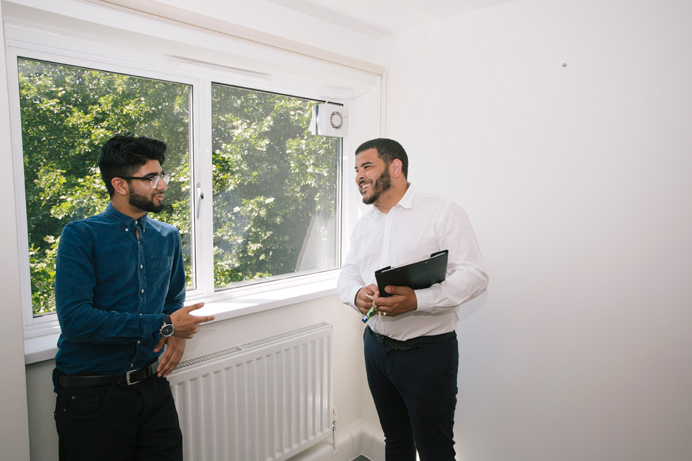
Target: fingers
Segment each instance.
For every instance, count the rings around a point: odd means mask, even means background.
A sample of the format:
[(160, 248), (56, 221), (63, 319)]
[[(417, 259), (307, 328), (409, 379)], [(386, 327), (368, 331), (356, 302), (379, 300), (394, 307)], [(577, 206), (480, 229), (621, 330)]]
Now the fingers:
[(203, 323), (213, 321), (215, 318), (215, 316), (195, 316), (198, 320), (197, 319), (198, 323)]
[(386, 286), (385, 289), (386, 292), (393, 295), (404, 295), (411, 291), (411, 288), (407, 287), (397, 286)]
[(385, 315), (395, 316), (417, 309), (417, 299), (414, 290), (409, 287), (395, 286), (388, 286), (384, 288), (386, 292), (392, 295), (387, 297), (376, 297), (375, 299), (377, 307), (377, 311)]
[[(211, 321), (216, 318), (213, 316), (198, 316), (193, 314), (189, 314), (194, 317), (194, 321), (198, 323), (203, 323)], [(195, 310), (202, 308), (205, 304), (204, 302), (200, 302), (189, 306), (182, 307), (188, 314)]]
[(175, 329), (174, 336), (181, 338), (191, 339), (198, 330), (199, 324), (215, 320), (215, 316), (198, 316), (191, 313), (192, 311), (197, 310), (204, 306), (203, 301), (189, 306), (185, 306), (171, 314), (171, 316)]
[(167, 348), (165, 352), (161, 355), (159, 360), (159, 364), (157, 368), (157, 373), (159, 377), (164, 376), (166, 375), (164, 373), (168, 370), (169, 356), (170, 348)]
[(155, 348), (153, 352), (156, 353), (160, 351), (166, 343), (168, 339), (167, 337), (161, 337)]
[(185, 349), (186, 340), (184, 339), (171, 337), (167, 344), (166, 350), (160, 358), (159, 364), (157, 368), (157, 374), (161, 377), (166, 377), (173, 371), (181, 359)]
[(378, 294), (377, 285), (372, 284), (368, 286), (363, 287), (357, 292), (355, 302), (356, 306), (360, 309), (369, 309), (373, 304), (373, 300)]
[(175, 368), (179, 362), (182, 355), (174, 354), (175, 353), (168, 354), (168, 348), (163, 356), (157, 369), (157, 375), (160, 377), (167, 377)]
[(183, 307), (183, 309), (184, 309), (188, 312), (202, 308), (204, 306), (204, 302), (200, 302), (195, 304)]
[(378, 286), (374, 284), (368, 285), (370, 286), (365, 287), (367, 294), (374, 296), (377, 292), (378, 294)]

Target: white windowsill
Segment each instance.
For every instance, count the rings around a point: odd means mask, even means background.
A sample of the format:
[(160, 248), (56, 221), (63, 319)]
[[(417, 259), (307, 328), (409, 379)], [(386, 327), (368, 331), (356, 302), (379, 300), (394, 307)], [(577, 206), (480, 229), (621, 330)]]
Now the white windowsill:
[[(240, 297), (220, 299), (206, 302), (203, 308), (194, 312), (198, 315), (212, 315), (216, 317), (213, 323), (311, 300), (336, 294), (336, 283), (338, 271), (334, 271), (323, 279), (301, 284), (257, 292)], [(47, 335), (24, 339), (25, 361), (26, 365), (54, 359), (57, 349), (57, 344), (59, 332)], [(193, 299), (185, 303), (190, 304), (202, 301)]]

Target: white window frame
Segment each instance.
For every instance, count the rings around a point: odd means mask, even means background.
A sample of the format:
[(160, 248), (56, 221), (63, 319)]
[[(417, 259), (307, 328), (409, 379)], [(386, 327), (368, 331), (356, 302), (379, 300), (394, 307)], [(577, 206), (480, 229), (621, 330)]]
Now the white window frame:
[[(17, 57), (43, 60), (56, 63), (192, 85), (191, 155), (193, 184), (202, 183), (205, 195), (194, 232), (194, 243), (197, 289), (188, 292), (186, 303), (205, 301), (205, 313), (215, 314), (217, 321), (296, 303), (336, 293), (335, 287), (339, 269), (306, 275), (302, 275), (215, 292), (213, 284), (213, 199), (211, 193), (211, 83), (218, 83), (318, 100), (327, 100), (348, 106), (354, 89), (327, 86), (267, 75), (176, 59), (153, 53), (138, 53), (94, 41), (57, 36), (49, 32), (10, 25), (5, 28), (9, 79), (14, 169), (17, 207), (17, 227), (20, 252), (20, 275), (25, 344), (27, 363), (52, 358), (59, 327), (56, 314), (33, 318), (32, 307), (25, 197), (17, 66)], [(346, 180), (352, 179), (342, 154), (338, 173), (339, 219), (345, 206), (353, 207), (353, 202), (344, 195)], [(351, 228), (340, 224), (340, 252), (342, 261)], [(353, 148), (347, 136), (341, 143), (342, 152), (350, 152)]]

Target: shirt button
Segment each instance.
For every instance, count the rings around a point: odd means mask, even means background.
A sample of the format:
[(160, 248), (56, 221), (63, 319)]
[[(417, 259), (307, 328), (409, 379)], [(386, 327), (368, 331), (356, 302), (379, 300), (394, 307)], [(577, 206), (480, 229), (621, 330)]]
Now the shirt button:
[(140, 268), (143, 268), (143, 265), (140, 265)]
[(127, 228), (124, 230), (127, 232), (129, 232), (129, 229)]
[(144, 289), (142, 289), (141, 292), (144, 293)]

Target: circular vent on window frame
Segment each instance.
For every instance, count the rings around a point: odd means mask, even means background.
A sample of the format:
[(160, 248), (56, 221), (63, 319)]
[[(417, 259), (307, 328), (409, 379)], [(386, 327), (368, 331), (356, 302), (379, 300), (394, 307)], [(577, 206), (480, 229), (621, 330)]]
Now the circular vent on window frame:
[(346, 136), (348, 128), (348, 111), (345, 106), (327, 103), (313, 106), (313, 120), (311, 124), (314, 126), (313, 134), (321, 136), (338, 137), (342, 137)]

